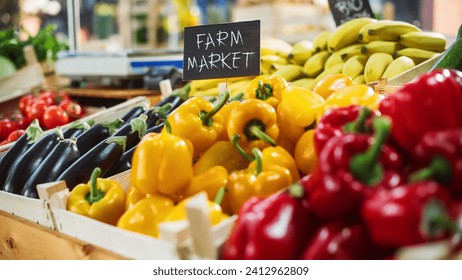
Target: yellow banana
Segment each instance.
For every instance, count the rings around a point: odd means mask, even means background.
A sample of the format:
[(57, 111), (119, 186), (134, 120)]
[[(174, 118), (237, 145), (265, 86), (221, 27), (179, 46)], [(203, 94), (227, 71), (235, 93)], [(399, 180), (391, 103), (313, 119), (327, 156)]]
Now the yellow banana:
[(421, 32), (422, 30), (416, 26), (412, 24), (403, 21), (393, 20), (380, 20), (373, 24), (367, 27), (367, 34), (369, 37), (369, 39), (377, 40), (392, 41), (398, 41), (400, 36), (409, 32)]
[(303, 72), (309, 77), (313, 78), (315, 77), (324, 70), (325, 61), (326, 62), (330, 55), (331, 54), (327, 51), (323, 51), (316, 53), (309, 58), (306, 62), (303, 67)]
[(228, 79), (223, 78), (211, 79), (195, 80), (191, 81), (191, 88), (193, 88), (197, 90), (204, 90), (212, 88), (217, 87), (219, 83), (222, 83), (226, 81), (230, 83), (242, 80), (247, 79), (247, 77), (235, 77), (231, 78), (226, 78)]
[(270, 66), (273, 64), (279, 64), (283, 65), (288, 64), (288, 60), (287, 59), (277, 55), (265, 55), (260, 57), (261, 63), (261, 65), (265, 65), (265, 67)]
[(348, 46), (336, 51), (340, 53), (341, 58), (345, 61), (354, 56), (362, 54), (361, 50), (364, 45), (365, 44), (355, 44)]
[(365, 55), (357, 55), (348, 59), (344, 64), (342, 69), (342, 73), (347, 75), (354, 79), (358, 76), (364, 73), (364, 71), (365, 65), (368, 59)]
[(325, 77), (329, 75), (338, 74), (340, 74), (342, 71), (344, 63), (340, 63), (335, 65), (323, 71), (315, 78), (310, 86), (311, 86), (310, 90), (313, 90), (315, 87), (319, 82), (321, 80)]
[(272, 37), (268, 37), (261, 40), (260, 48), (260, 52), (261, 56), (270, 55), (278, 55), (283, 57), (287, 57), (290, 52), (292, 48), (292, 45), (285, 41), (284, 40)]
[(341, 52), (339, 51), (338, 51), (331, 54), (330, 55), (326, 61), (324, 67), (326, 69), (331, 67), (336, 64), (340, 63), (344, 63), (345, 62), (342, 58), (341, 56)]
[(313, 46), (314, 52), (318, 52), (322, 51), (327, 50), (327, 41), (329, 37), (332, 32), (328, 30), (324, 30), (326, 31), (322, 31), (315, 36), (313, 40)]
[(365, 80), (364, 74), (360, 74), (362, 75), (358, 75), (356, 78), (355, 77), (353, 81), (355, 82), (353, 83), (360, 84), (364, 84), (366, 83)]
[(410, 58), (414, 61), (415, 64), (419, 64), (429, 59), (438, 54), (439, 53), (416, 48), (403, 48), (405, 49), (398, 50), (395, 54), (396, 57), (402, 56), (406, 56)]
[(393, 55), (396, 51), (400, 49), (400, 46), (398, 42), (377, 40), (378, 41), (373, 41), (369, 43), (368, 43), (362, 47), (361, 51), (363, 54), (370, 55), (376, 53), (387, 53)]
[(363, 26), (359, 31), (358, 37), (358, 41), (362, 43), (368, 43), (377, 39), (378, 38), (374, 38), (368, 34), (368, 31), (370, 27), (374, 26), (376, 22), (374, 22)]
[(291, 51), (288, 56), (288, 58), (293, 64), (304, 65), (304, 64), (312, 55), (314, 51), (313, 47), (313, 43), (309, 40), (303, 40), (294, 44)]
[(392, 61), (383, 74), (382, 77), (386, 77), (386, 78), (390, 79), (402, 73), (415, 66), (415, 65), (414, 61), (410, 58), (406, 56), (401, 56)]
[(302, 66), (297, 65), (293, 64), (289, 64), (283, 66), (272, 74), (274, 75), (278, 75), (282, 77), (288, 82), (290, 82), (301, 78), (304, 77), (303, 69)]
[(443, 52), (445, 49), (447, 41), (446, 37), (442, 34), (437, 32), (410, 32), (400, 36), (400, 40), (399, 41), (403, 46), (408, 47), (418, 48), (430, 51), (439, 52)]
[(369, 58), (366, 63), (364, 71), (364, 78), (366, 83), (379, 80), (389, 65), (393, 60), (393, 58), (391, 54), (385, 53), (373, 53)]
[(313, 78), (300, 78), (302, 79), (295, 80), (290, 83), (291, 86), (295, 86), (302, 87), (308, 89), (310, 89), (314, 80)]
[(327, 43), (329, 51), (333, 52), (343, 48), (354, 43), (358, 41), (358, 37), (360, 29), (364, 26), (378, 20), (366, 17), (361, 18), (356, 18), (346, 22), (336, 28), (329, 37)]

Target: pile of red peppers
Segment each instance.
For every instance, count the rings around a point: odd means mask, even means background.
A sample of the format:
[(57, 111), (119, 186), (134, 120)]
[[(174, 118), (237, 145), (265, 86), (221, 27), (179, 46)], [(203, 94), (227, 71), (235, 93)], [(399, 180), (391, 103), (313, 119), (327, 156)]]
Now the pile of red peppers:
[(399, 248), (445, 239), (451, 240), (454, 250), (460, 249), (462, 214), (462, 72), (448, 69), (438, 69), (421, 76), (385, 97), (376, 111), (354, 105), (348, 107), (332, 109), (324, 114), (316, 126), (314, 138), (318, 164), (314, 171), (282, 191), (265, 198), (254, 197), (246, 201), (238, 214), (238, 218), (221, 252), (221, 258), (227, 259), (392, 259)]

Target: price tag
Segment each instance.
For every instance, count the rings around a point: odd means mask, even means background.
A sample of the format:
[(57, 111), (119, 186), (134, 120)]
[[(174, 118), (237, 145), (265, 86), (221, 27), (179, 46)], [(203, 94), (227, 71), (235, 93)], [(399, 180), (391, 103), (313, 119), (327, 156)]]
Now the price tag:
[(208, 25), (189, 27), (184, 28), (184, 47), (183, 70), (183, 80), (207, 79), (218, 78), (248, 76), (256, 76), (260, 74), (260, 20)]
[(330, 8), (337, 26), (354, 18), (365, 17), (375, 18), (368, 0), (328, 0)]

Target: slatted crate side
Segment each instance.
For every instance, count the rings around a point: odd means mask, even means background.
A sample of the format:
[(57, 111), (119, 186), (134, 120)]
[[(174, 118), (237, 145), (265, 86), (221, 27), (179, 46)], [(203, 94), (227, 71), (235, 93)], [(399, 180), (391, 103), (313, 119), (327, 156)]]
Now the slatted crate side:
[(0, 210), (5, 212), (25, 219), (48, 228), (53, 229), (54, 225), (52, 217), (46, 202), (42, 200), (34, 199), (2, 191), (0, 191)]

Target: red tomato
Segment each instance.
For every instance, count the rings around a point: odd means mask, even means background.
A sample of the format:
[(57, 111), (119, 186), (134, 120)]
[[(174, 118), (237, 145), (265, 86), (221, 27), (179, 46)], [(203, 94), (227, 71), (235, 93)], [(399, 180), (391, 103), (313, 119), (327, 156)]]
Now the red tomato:
[(9, 119), (4, 119), (0, 120), (0, 141), (6, 140), (10, 133), (18, 129), (18, 127), (16, 123), (13, 120)]
[(48, 106), (43, 100), (37, 100), (30, 104), (27, 109), (27, 114), (26, 116), (29, 122), (31, 122), (35, 119), (38, 119), (41, 124), (43, 123), (43, 116), (45, 111)]
[(79, 104), (69, 99), (70, 100), (63, 100), (59, 105), (67, 114), (70, 118), (71, 120), (75, 120), (80, 118), (83, 117), (84, 113), (83, 107)]
[(54, 93), (51, 91), (44, 91), (42, 92), (41, 92), (38, 98), (41, 100), (46, 101), (44, 102), (48, 105), (53, 105), (54, 103)]
[(8, 117), (17, 123), (19, 129), (26, 129), (30, 124), (30, 123), (26, 116), (18, 112), (14, 112), (16, 113), (13, 113)]
[(21, 112), (21, 113), (25, 115), (26, 114), (26, 110), (27, 106), (31, 103), (34, 98), (35, 98), (33, 94), (29, 93), (21, 97), (19, 101), (19, 105), (18, 105)]
[(54, 94), (54, 103), (55, 105), (59, 105), (62, 102), (66, 100), (71, 100), (70, 96), (65, 92), (63, 91), (59, 91)]
[(8, 135), (10, 136), (7, 137), (7, 141), (8, 143), (13, 142), (15, 141), (25, 133), (25, 130), (21, 129), (17, 129), (19, 130), (14, 131)]
[(43, 122), (44, 126), (48, 129), (50, 129), (67, 124), (69, 121), (69, 117), (63, 109), (58, 106), (54, 105), (52, 105), (47, 108), (44, 113), (43, 118)]

